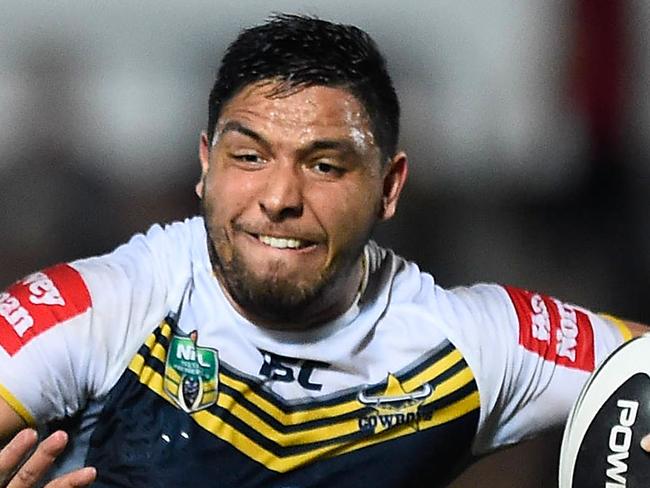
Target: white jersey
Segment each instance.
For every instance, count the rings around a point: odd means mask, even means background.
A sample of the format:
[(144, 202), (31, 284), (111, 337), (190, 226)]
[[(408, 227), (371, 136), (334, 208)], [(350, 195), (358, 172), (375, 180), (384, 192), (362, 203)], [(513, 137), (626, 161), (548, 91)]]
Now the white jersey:
[[(260, 328), (239, 314), (229, 302), (211, 269), (203, 220), (198, 217), (164, 227), (156, 226), (107, 255), (63, 264), (26, 277), (0, 296), (0, 393), (27, 422), (38, 426), (73, 417), (79, 437), (70, 455), (61, 462), (67, 468), (85, 463), (99, 467), (98, 486), (173, 486), (179, 481), (221, 479), (223, 486), (349, 486), (412, 486), (417, 469), (431, 470), (428, 484), (442, 483), (460, 463), (562, 424), (587, 375), (630, 334), (625, 327), (589, 311), (525, 290), (489, 284), (446, 290), (412, 263), (371, 242), (365, 248), (365, 287), (353, 306), (339, 318), (312, 330), (283, 332)], [(391, 461), (406, 456), (399, 466)]]

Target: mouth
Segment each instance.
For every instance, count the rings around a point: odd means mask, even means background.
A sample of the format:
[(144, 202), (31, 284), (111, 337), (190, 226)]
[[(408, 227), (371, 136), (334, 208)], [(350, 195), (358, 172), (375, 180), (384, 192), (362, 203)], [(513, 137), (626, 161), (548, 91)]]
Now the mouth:
[(272, 236), (261, 234), (250, 234), (263, 244), (274, 249), (301, 250), (315, 246), (317, 244), (312, 241), (291, 237), (284, 237)]

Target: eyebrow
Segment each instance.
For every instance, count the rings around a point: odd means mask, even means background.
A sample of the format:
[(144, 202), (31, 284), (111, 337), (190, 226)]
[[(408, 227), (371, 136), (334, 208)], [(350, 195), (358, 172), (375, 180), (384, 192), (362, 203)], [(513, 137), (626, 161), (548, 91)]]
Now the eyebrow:
[(246, 136), (265, 146), (265, 148), (270, 149), (271, 145), (262, 135), (247, 127), (241, 123), (236, 121), (228, 121), (219, 132), (220, 137), (229, 132), (237, 132)]
[(359, 151), (356, 145), (352, 142), (346, 139), (320, 139), (318, 140), (312, 141), (305, 146), (298, 149), (297, 152), (299, 158), (307, 158), (314, 152), (331, 150), (336, 151), (345, 157), (354, 156), (359, 156)]
[[(345, 139), (319, 139), (311, 142), (305, 146), (298, 149), (298, 153), (303, 157), (313, 152), (321, 150), (336, 150), (348, 154), (356, 154), (358, 151), (355, 144)], [(260, 134), (239, 122), (233, 120), (225, 123), (219, 134), (220, 137), (229, 132), (236, 132), (251, 138), (264, 146), (269, 150), (271, 149), (271, 143)]]
[(352, 152), (357, 152), (354, 144), (349, 141), (345, 139), (325, 139), (321, 140), (317, 140), (313, 141), (299, 151), (306, 153), (321, 150), (336, 150), (347, 153)]

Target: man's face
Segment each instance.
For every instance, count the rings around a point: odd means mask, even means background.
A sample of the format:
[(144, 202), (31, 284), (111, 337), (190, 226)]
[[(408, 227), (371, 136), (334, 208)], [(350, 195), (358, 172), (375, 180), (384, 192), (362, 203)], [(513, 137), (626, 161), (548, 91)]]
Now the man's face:
[(349, 306), (358, 288), (361, 274), (360, 255), (375, 223), (392, 215), (406, 174), (406, 162), (403, 154), (384, 165), (380, 160), (380, 151), (375, 143), (366, 112), (356, 98), (346, 90), (320, 86), (306, 88), (279, 96), (269, 96), (274, 83), (248, 85), (225, 105), (217, 124), (213, 142), (202, 134), (200, 152), (203, 172), (201, 180), (197, 186), (212, 247), (212, 259), (215, 273), (231, 299), (244, 315), (271, 326), (307, 326), (331, 318)]

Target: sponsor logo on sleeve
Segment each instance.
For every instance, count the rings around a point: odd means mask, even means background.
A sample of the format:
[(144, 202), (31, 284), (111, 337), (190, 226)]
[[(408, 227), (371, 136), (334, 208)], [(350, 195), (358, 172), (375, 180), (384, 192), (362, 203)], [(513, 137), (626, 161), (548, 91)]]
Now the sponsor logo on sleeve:
[(528, 350), (536, 353), (546, 359), (567, 367), (590, 371), (594, 370), (594, 338), (592, 324), (587, 314), (569, 305), (547, 296), (511, 287), (505, 287), (514, 305), (519, 323), (519, 343)]
[(52, 327), (84, 312), (91, 306), (90, 295), (80, 274), (68, 264), (60, 264), (28, 276), (12, 285), (8, 290), (0, 293), (0, 345), (8, 354), (13, 355), (32, 339)]

